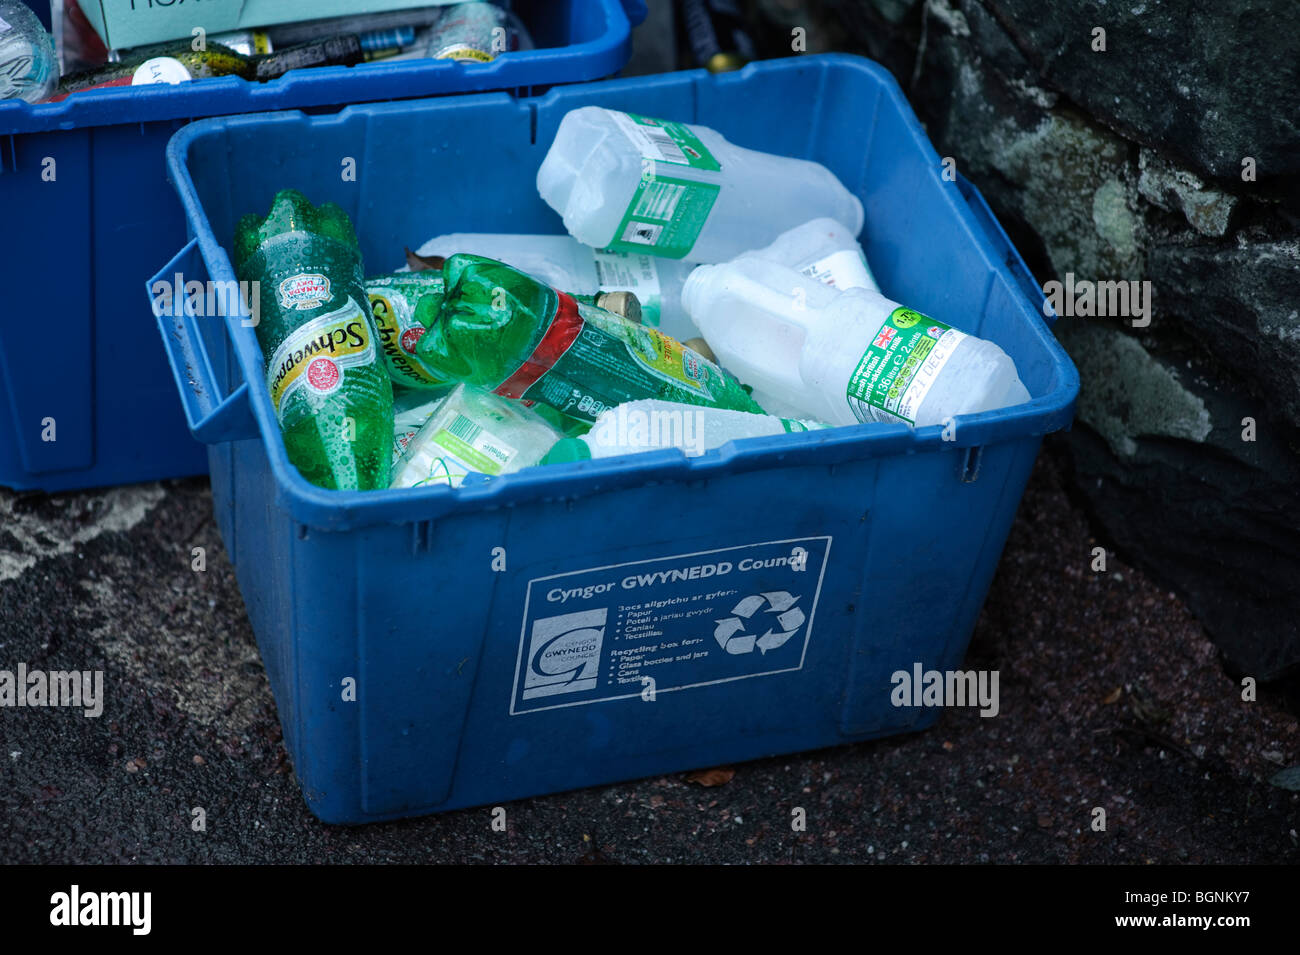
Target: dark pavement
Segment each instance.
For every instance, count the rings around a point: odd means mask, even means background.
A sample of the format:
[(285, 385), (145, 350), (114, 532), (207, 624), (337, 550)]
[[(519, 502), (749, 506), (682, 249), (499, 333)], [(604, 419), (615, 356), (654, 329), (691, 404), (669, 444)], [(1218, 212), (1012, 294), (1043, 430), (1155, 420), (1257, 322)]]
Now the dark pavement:
[[(936, 727), (922, 734), (739, 765), (728, 783), (705, 788), (681, 774), (507, 804), (507, 832), (492, 831), (490, 807), (356, 829), (322, 825), (307, 810), (281, 742), (276, 711), (233, 576), (210, 517), (210, 491), (202, 479), (49, 497), (0, 492), (0, 668), (104, 669), (106, 708), (97, 720), (67, 709), (0, 709), (0, 859), (10, 862), (891, 862), (1300, 862), (1300, 795), (1268, 783), (1281, 768), (1300, 762), (1300, 725), (1268, 688), (1248, 703), (1181, 602), (1111, 555), (1105, 575), (1092, 572), (1089, 526), (1061, 489), (1053, 455), (1045, 454), (1029, 487), (965, 665), (1000, 670), (1001, 713), (985, 720), (972, 709), (945, 710)], [(191, 571), (191, 547), (207, 548), (207, 571)], [(806, 809), (807, 831), (791, 832), (791, 808)], [(1106, 832), (1090, 828), (1096, 806), (1107, 810)], [(206, 812), (206, 832), (191, 829), (194, 807)]]

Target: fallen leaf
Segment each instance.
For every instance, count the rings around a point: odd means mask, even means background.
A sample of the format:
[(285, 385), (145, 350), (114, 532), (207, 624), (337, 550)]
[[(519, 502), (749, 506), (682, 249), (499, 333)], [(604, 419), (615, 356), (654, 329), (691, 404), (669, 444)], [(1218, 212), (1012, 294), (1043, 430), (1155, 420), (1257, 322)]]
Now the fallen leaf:
[(696, 783), (704, 787), (714, 787), (726, 784), (734, 777), (736, 770), (726, 767), (691, 772), (686, 775), (686, 781)]
[(441, 271), (445, 262), (445, 257), (439, 256), (422, 256), (406, 247), (405, 254), (408, 266), (414, 272), (434, 270)]
[(1102, 702), (1107, 705), (1113, 704), (1119, 701), (1122, 695), (1122, 687), (1116, 687), (1108, 696), (1104, 698)]

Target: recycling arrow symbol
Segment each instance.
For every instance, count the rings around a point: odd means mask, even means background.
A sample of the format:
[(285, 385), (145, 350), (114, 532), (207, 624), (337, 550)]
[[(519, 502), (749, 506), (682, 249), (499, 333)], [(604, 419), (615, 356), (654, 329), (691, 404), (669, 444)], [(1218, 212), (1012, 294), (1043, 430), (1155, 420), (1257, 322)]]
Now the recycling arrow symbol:
[[(739, 601), (732, 611), (732, 615), (717, 622), (714, 635), (720, 647), (730, 654), (750, 653), (757, 647), (762, 654), (781, 647), (797, 632), (806, 619), (802, 610), (795, 605), (800, 598), (784, 591), (777, 591), (748, 596)], [(772, 618), (752, 620), (755, 614), (766, 606)], [(753, 622), (753, 630), (767, 628), (761, 636), (749, 631)]]

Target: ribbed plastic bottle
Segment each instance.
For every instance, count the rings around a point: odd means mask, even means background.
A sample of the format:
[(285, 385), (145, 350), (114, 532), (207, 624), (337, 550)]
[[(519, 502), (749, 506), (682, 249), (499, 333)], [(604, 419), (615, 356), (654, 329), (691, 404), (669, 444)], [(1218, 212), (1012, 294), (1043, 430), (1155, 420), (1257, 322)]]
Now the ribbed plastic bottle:
[(724, 366), (786, 409), (835, 425), (901, 421), (918, 427), (945, 422), (951, 416), (987, 411), (1026, 402), (1030, 397), (1011, 359), (997, 344), (971, 336), (864, 288), (837, 291), (795, 271), (750, 255), (719, 266), (702, 266), (693, 272), (683, 292), (683, 302)]
[(566, 230), (585, 245), (711, 263), (724, 261), (773, 242), (784, 232), (812, 219), (826, 217), (839, 221), (856, 237), (863, 225), (862, 203), (822, 164), (739, 147), (711, 129), (592, 106), (575, 109), (565, 116), (537, 175), (540, 197), (562, 216)]
[(362, 490), (387, 487), (393, 437), (393, 389), (377, 347), (377, 337), (362, 282), (362, 261), (353, 226), (343, 210), (331, 202), (315, 207), (297, 190), (278, 192), (267, 215), (246, 214), (236, 226), (235, 263), (239, 279), (257, 283), (260, 310), (256, 333), (266, 361), (266, 379), (289, 459), (309, 482), (330, 489)]

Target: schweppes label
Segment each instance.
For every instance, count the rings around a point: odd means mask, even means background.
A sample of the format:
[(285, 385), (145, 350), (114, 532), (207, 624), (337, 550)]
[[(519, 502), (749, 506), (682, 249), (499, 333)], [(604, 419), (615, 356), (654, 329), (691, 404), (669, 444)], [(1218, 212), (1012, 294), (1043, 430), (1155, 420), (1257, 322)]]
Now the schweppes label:
[(369, 364), (376, 360), (376, 352), (370, 325), (362, 308), (350, 298), (342, 307), (305, 324), (289, 335), (276, 350), (267, 366), (267, 384), (278, 419), (283, 422), (282, 410), (291, 395), (302, 388), (322, 397), (342, 389), (347, 368)]
[(367, 291), (379, 338), (379, 345), (392, 378), (399, 384), (425, 389), (448, 387), (451, 383), (431, 370), (417, 357), (416, 348), (426, 328), (414, 319), (414, 310), (408, 298), (398, 289), (368, 283)]

